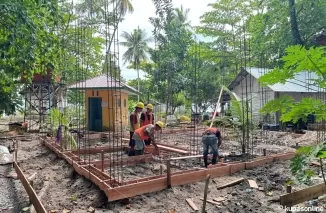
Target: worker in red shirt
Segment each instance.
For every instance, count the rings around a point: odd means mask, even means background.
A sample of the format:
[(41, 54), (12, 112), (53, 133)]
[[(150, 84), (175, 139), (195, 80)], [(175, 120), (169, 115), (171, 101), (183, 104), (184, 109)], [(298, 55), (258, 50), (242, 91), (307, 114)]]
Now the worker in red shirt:
[(207, 168), (208, 164), (208, 154), (209, 148), (210, 146), (213, 152), (212, 165), (216, 164), (218, 156), (218, 149), (220, 146), (222, 142), (222, 139), (220, 131), (216, 128), (210, 128), (206, 129), (202, 136), (203, 148), (203, 155), (205, 167)]
[[(154, 124), (154, 116), (152, 112), (153, 110), (153, 105), (151, 104), (147, 104), (146, 106), (147, 110), (146, 112), (142, 112), (141, 115), (140, 119), (141, 125), (139, 126), (145, 126), (149, 124)], [(149, 138), (146, 140), (144, 140), (146, 146), (149, 146), (151, 143), (151, 139)]]
[(129, 120), (130, 126), (129, 125), (130, 136), (129, 147), (130, 145), (130, 150), (128, 154), (128, 156), (134, 156), (135, 154), (134, 148), (135, 146), (135, 142), (132, 138), (134, 133), (136, 129), (140, 128), (140, 122), (139, 115), (142, 110), (143, 110), (144, 106), (145, 105), (141, 102), (140, 102), (135, 106), (135, 110), (134, 112), (130, 114)]

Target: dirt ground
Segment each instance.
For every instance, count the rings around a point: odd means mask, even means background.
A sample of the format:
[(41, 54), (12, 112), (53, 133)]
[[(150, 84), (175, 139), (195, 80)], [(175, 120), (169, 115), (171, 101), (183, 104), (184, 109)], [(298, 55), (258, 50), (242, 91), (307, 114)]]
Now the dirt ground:
[[(27, 176), (37, 173), (34, 185), (37, 194), (45, 185), (49, 186), (41, 199), (46, 209), (58, 213), (64, 212), (79, 213), (90, 212), (92, 208), (96, 212), (119, 213), (150, 213), (166, 213), (170, 209), (175, 209), (177, 213), (185, 213), (194, 212), (184, 199), (192, 198), (197, 207), (201, 208), (205, 182), (200, 182), (172, 188), (158, 192), (137, 196), (130, 199), (130, 207), (118, 201), (108, 203), (105, 195), (96, 186), (86, 179), (76, 174), (71, 166), (66, 162), (58, 157), (45, 147), (41, 145), (36, 135), (29, 135), (30, 141), (22, 141), (19, 147), (18, 160), (23, 171)], [(219, 206), (207, 203), (206, 208), (207, 213), (250, 212), (283, 212), (277, 200), (281, 194), (286, 193), (285, 184), (291, 176), (289, 168), (290, 161), (274, 163), (251, 170), (241, 171), (233, 175), (217, 178), (210, 181), (208, 199), (222, 197)], [(12, 165), (0, 166), (0, 212), (19, 213), (25, 207), (29, 206), (28, 197), (19, 181), (5, 176), (12, 171)], [(294, 151), (293, 146), (297, 143), (304, 145), (315, 142), (316, 132), (308, 132), (304, 135), (276, 132), (268, 132), (268, 140), (256, 144), (255, 150), (259, 152), (264, 148), (271, 152), (277, 152)], [(128, 178), (143, 174), (139, 176), (155, 175), (159, 174), (159, 161), (151, 163), (146, 163), (125, 167), (123, 176)], [(246, 179), (243, 183), (220, 190), (216, 187), (241, 177)], [(301, 206), (309, 206), (313, 205), (322, 206), (326, 209), (326, 200), (324, 196), (319, 199), (301, 204)], [(222, 148), (222, 152), (230, 152), (230, 147), (237, 146), (235, 141), (227, 140)], [(255, 180), (261, 189), (250, 189), (247, 179)], [(169, 138), (171, 145), (188, 143), (185, 139), (172, 142)], [(189, 166), (188, 162), (181, 165), (175, 165), (175, 169), (183, 169)], [(321, 183), (322, 177), (318, 176), (314, 178), (314, 184)], [(0, 141), (0, 145), (8, 146), (11, 142), (5, 141)], [(308, 187), (304, 185), (298, 186), (294, 185), (293, 190)]]

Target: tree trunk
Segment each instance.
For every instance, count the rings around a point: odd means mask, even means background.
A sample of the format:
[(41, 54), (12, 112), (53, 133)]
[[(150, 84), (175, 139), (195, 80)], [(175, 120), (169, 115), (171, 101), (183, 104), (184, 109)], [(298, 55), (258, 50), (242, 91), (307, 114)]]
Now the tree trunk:
[[(136, 67), (137, 69), (137, 89), (139, 93), (140, 90), (140, 84), (139, 71), (138, 66)], [(139, 94), (138, 96), (138, 103), (139, 101)]]
[(303, 45), (304, 43), (301, 37), (298, 26), (296, 13), (295, 4), (295, 0), (289, 0), (289, 6), (290, 22), (292, 37), (294, 44), (298, 44)]

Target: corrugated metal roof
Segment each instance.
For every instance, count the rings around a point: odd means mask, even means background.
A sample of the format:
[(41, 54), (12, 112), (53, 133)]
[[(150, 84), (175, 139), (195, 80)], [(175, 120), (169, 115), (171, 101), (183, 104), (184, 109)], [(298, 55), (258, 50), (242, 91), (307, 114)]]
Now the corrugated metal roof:
[[(295, 75), (294, 79), (291, 79), (287, 80), (285, 84), (278, 83), (273, 85), (268, 85), (268, 87), (272, 90), (276, 92), (316, 92), (321, 91), (317, 86), (313, 85), (315, 79), (318, 79), (318, 77), (315, 73), (304, 71)], [(263, 75), (271, 71), (271, 69), (249, 67), (245, 69), (247, 70), (242, 69), (233, 82), (229, 85), (229, 89), (231, 90), (235, 88), (235, 86), (239, 84), (243, 77), (247, 75), (248, 73), (252, 75), (255, 79), (257, 79)]]
[(69, 89), (90, 89), (94, 88), (99, 89), (125, 89), (135, 94), (137, 94), (140, 92), (139, 91), (132, 87), (128, 85), (123, 82), (119, 82), (115, 79), (111, 77), (106, 75), (107, 74), (103, 74), (92, 78), (85, 81), (78, 82), (74, 84), (69, 86)]

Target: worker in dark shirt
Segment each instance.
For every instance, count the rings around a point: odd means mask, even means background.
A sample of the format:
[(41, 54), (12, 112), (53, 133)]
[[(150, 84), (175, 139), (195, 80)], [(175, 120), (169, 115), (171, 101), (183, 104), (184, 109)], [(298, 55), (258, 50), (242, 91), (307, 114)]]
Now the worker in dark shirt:
[[(142, 112), (141, 115), (140, 120), (141, 124), (141, 128), (143, 126), (145, 126), (149, 124), (154, 124), (154, 116), (152, 112), (153, 110), (153, 105), (151, 104), (147, 104), (146, 106), (147, 110), (146, 112)], [(146, 146), (149, 146), (151, 143), (151, 139), (149, 138), (146, 140), (144, 140)]]
[(129, 156), (135, 156), (135, 152), (134, 148), (135, 146), (135, 142), (133, 139), (133, 135), (136, 129), (140, 128), (140, 124), (139, 113), (143, 110), (144, 106), (145, 105), (141, 102), (138, 102), (136, 106), (134, 112), (130, 114), (130, 120), (129, 118), (130, 128), (129, 126), (130, 132), (130, 140), (129, 144), (130, 148), (128, 155)]
[(205, 167), (207, 168), (208, 164), (208, 154), (209, 148), (210, 146), (213, 152), (212, 165), (216, 164), (218, 156), (218, 149), (220, 146), (222, 142), (222, 139), (220, 131), (216, 128), (209, 128), (203, 133), (202, 137), (203, 147), (203, 155)]

